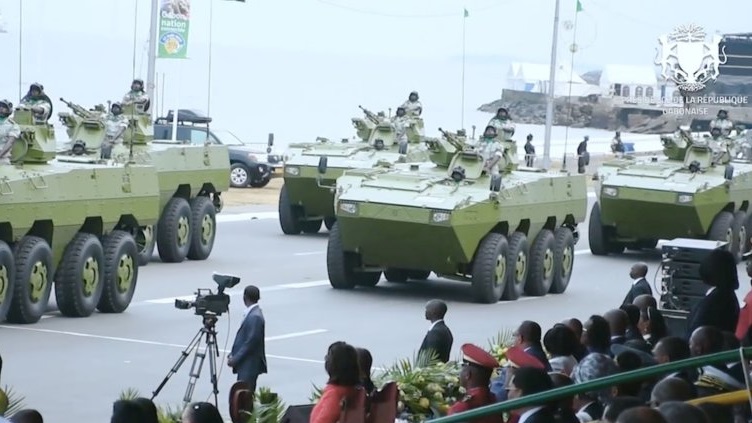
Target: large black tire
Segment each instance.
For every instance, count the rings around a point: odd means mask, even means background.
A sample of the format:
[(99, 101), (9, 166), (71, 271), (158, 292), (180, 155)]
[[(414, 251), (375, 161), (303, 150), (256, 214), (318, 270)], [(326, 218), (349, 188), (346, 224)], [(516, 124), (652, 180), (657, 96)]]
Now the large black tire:
[(190, 245), (187, 257), (192, 260), (204, 260), (208, 258), (213, 250), (216, 234), (216, 209), (209, 198), (204, 196), (199, 196), (192, 199), (190, 203), (191, 215), (191, 233)]
[(46, 311), (49, 301), (53, 280), (52, 250), (44, 239), (34, 236), (25, 236), (15, 246), (15, 284), (13, 296), (7, 316), (7, 321), (11, 323), (28, 324), (38, 322)]
[(253, 188), (262, 188), (268, 185), (271, 180), (271, 176), (264, 178), (256, 180), (252, 180), (249, 185)]
[(609, 235), (606, 227), (602, 224), (600, 207), (598, 202), (595, 202), (591, 210), (588, 229), (588, 236), (589, 246), (592, 254), (598, 256), (605, 256), (614, 251), (613, 245), (609, 238)]
[(431, 273), (431, 271), (419, 270), (409, 270), (408, 273), (408, 278), (412, 280), (423, 281), (428, 279)]
[(129, 233), (122, 231), (114, 231), (103, 237), (102, 242), (104, 249), (104, 271), (103, 292), (97, 308), (101, 313), (121, 313), (128, 308), (135, 292), (138, 276), (138, 250), (134, 239)]
[(552, 231), (544, 228), (536, 237), (530, 249), (529, 262), (529, 269), (527, 281), (525, 285), (525, 294), (532, 296), (543, 296), (548, 293), (552, 285), (555, 272), (555, 260), (554, 256), (555, 244), (555, 239)]
[(185, 199), (178, 197), (174, 197), (167, 203), (158, 223), (159, 230), (157, 233), (157, 245), (160, 258), (163, 262), (172, 263), (180, 263), (186, 258), (191, 246), (192, 218), (192, 213), (190, 205)]
[(368, 287), (372, 287), (376, 286), (379, 282), (381, 278), (382, 272), (378, 271), (376, 272), (360, 272), (356, 273), (356, 284), (359, 286)]
[(151, 260), (156, 244), (156, 237), (157, 225), (149, 225), (138, 228), (137, 232), (134, 237), (135, 240), (139, 249), (139, 266), (146, 266)]
[(332, 227), (336, 221), (336, 218), (332, 216), (333, 217), (328, 217), (324, 218), (324, 224), (327, 229), (327, 230), (331, 230)]
[(558, 227), (554, 233), (554, 256), (555, 270), (553, 280), (550, 288), (549, 293), (554, 294), (561, 294), (565, 292), (570, 281), (574, 264), (575, 254), (575, 245), (573, 232), (570, 228), (564, 227)]
[(387, 281), (394, 283), (402, 283), (406, 282), (409, 278), (409, 273), (407, 270), (398, 268), (387, 268), (384, 272), (384, 276)]
[(722, 211), (717, 214), (712, 223), (707, 235), (707, 239), (710, 240), (728, 242), (728, 249), (733, 252), (733, 233), (734, 215), (730, 212)]
[(4, 242), (0, 240), (0, 323), (5, 321), (13, 296), (15, 285), (15, 263), (12, 249)]
[(508, 273), (507, 271), (508, 279), (504, 292), (502, 296), (502, 300), (512, 301), (517, 299), (524, 293), (529, 267), (529, 244), (524, 233), (520, 232), (514, 232), (509, 238)]
[(309, 234), (315, 234), (319, 232), (322, 226), (322, 220), (311, 220), (305, 221), (300, 222), (301, 228), (304, 233)]
[(738, 211), (734, 213), (734, 219), (732, 225), (733, 239), (732, 248), (731, 250), (735, 257), (736, 262), (738, 263), (742, 261), (743, 255), (746, 251), (746, 243), (749, 236), (746, 223), (747, 219), (747, 214), (743, 211)]
[(58, 307), (63, 315), (69, 317), (88, 317), (94, 312), (102, 296), (104, 282), (104, 253), (102, 244), (95, 235), (79, 232), (66, 247), (64, 254), (55, 275), (55, 294)]
[(285, 185), (283, 185), (280, 191), (278, 206), (279, 223), (284, 234), (289, 235), (298, 235), (302, 230), (302, 226), (299, 217), (298, 209), (291, 204), (287, 190)]
[(504, 235), (496, 233), (489, 233), (482, 240), (475, 254), (473, 261), (471, 287), (475, 301), (482, 303), (491, 304), (498, 302), (501, 297), (507, 283), (508, 277), (508, 243)]
[(354, 271), (354, 267), (356, 263), (356, 257), (350, 253), (343, 250), (339, 229), (339, 225), (335, 223), (329, 233), (327, 249), (327, 268), (328, 276), (331, 286), (335, 289), (353, 289), (357, 283), (357, 279)]
[(230, 183), (231, 187), (236, 188), (244, 188), (248, 186), (251, 180), (250, 175), (250, 171), (244, 164), (240, 163), (232, 163), (230, 170)]

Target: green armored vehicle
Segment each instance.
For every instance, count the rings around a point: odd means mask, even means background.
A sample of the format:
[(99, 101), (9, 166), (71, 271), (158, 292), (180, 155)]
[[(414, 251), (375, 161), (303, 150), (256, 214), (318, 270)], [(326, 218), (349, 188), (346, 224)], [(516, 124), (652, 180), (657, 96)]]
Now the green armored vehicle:
[[(380, 162), (388, 163), (428, 161), (428, 156), (421, 144), (423, 137), (423, 118), (415, 117), (407, 118), (406, 139), (398, 140), (397, 121), (386, 117), (381, 113), (375, 114), (359, 106), (365, 114), (365, 118), (352, 118), (352, 122), (357, 132), (358, 142), (346, 142), (336, 143), (320, 137), (317, 142), (291, 144), (284, 168), (284, 184), (280, 192), (278, 209), (280, 226), (284, 234), (317, 233), (323, 224), (330, 230), (335, 220), (335, 212), (333, 208), (334, 192), (328, 187), (333, 186), (337, 178), (347, 169), (370, 168)], [(325, 175), (317, 175), (317, 167), (320, 157), (328, 157), (328, 167)]]
[[(111, 148), (102, 148), (105, 138), (106, 115), (95, 111), (87, 111), (79, 106), (67, 103), (74, 113), (60, 116), (66, 127), (73, 128), (70, 147), (83, 143), (86, 147), (86, 155), (96, 158), (102, 155), (116, 163), (130, 162), (155, 166), (157, 170), (161, 212), (158, 224), (143, 226), (136, 237), (139, 248), (139, 262), (144, 266), (151, 258), (156, 244), (161, 259), (165, 262), (180, 262), (187, 258), (194, 260), (204, 260), (211, 254), (216, 234), (216, 213), (222, 209), (221, 193), (229, 190), (229, 155), (227, 147), (214, 144), (192, 145), (190, 140), (162, 140), (153, 138), (153, 124), (149, 115), (137, 112), (130, 106), (123, 107), (123, 114), (128, 120), (122, 143), (117, 143)], [(178, 121), (186, 120), (180, 114), (187, 111), (179, 110)], [(171, 111), (167, 118), (171, 123), (173, 116)]]
[(13, 119), (21, 127), (21, 134), (11, 150), (10, 164), (0, 165), (0, 301), (0, 321), (7, 320), (13, 323), (35, 323), (46, 312), (53, 285), (58, 308), (64, 316), (83, 317), (91, 315), (95, 309), (108, 313), (120, 313), (128, 307), (135, 291), (138, 275), (138, 250), (134, 237), (141, 227), (155, 224), (159, 216), (159, 197), (156, 168), (128, 163), (116, 166), (97, 160), (82, 160), (74, 155), (56, 157), (54, 128), (49, 124), (33, 124), (31, 110), (16, 109)]
[(712, 137), (694, 138), (687, 128), (681, 128), (673, 135), (661, 137), (664, 157), (654, 157), (644, 160), (625, 158), (604, 163), (598, 170), (599, 177), (596, 188), (597, 201), (592, 207), (589, 224), (589, 243), (591, 252), (596, 255), (619, 254), (626, 249), (654, 248), (660, 239), (689, 238), (727, 241), (732, 252), (740, 259), (743, 252), (749, 248), (750, 218), (752, 195), (752, 164), (749, 160), (749, 150), (742, 138), (734, 139), (720, 137), (719, 131)]
[[(481, 153), (482, 148), (469, 145), (456, 135), (442, 131), (444, 138), (426, 141), (434, 167), (413, 163), (346, 171), (336, 182), (336, 222), (330, 230), (327, 253), (327, 266), (330, 283), (334, 289), (351, 289), (356, 286), (375, 286), (383, 274), (388, 281), (426, 280), (432, 271), (440, 277), (469, 283), (475, 300), (482, 303), (494, 303), (500, 300), (516, 300), (522, 294), (541, 296), (550, 293), (563, 293), (568, 285), (574, 261), (574, 246), (578, 238), (577, 225), (585, 219), (587, 203), (585, 176), (517, 167), (514, 142), (504, 141), (504, 156), (498, 164), (499, 174), (487, 173), (492, 168)], [(319, 171), (325, 173), (327, 159), (322, 159)]]

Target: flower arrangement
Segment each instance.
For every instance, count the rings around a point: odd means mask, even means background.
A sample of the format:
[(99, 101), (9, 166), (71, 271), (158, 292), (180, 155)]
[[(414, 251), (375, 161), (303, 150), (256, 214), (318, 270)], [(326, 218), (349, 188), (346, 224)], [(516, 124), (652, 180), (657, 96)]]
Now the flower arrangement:
[(507, 363), (506, 354), (508, 350), (514, 343), (513, 331), (508, 330), (502, 330), (495, 337), (489, 340), (489, 353), (495, 357), (500, 362), (500, 367), (504, 367)]
[(25, 407), (23, 402), (25, 398), (14, 391), (11, 387), (6, 386), (2, 389), (0, 389), (0, 417), (4, 417), (8, 418), (13, 416), (17, 412)]

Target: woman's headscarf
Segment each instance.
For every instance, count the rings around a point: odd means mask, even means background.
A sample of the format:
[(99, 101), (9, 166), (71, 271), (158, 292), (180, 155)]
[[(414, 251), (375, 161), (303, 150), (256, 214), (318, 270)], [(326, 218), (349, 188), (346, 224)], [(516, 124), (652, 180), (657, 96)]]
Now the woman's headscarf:
[[(575, 384), (578, 384), (605, 377), (618, 373), (619, 369), (616, 363), (609, 356), (599, 353), (590, 353), (577, 364), (572, 372), (571, 377)], [(586, 396), (599, 400), (603, 405), (610, 401), (612, 393), (610, 387), (601, 390), (587, 393)]]

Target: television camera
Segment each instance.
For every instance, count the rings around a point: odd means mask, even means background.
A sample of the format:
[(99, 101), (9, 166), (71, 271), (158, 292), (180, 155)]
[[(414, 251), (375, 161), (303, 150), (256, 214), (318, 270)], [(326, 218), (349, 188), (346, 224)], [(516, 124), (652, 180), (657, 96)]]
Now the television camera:
[(240, 282), (240, 278), (236, 276), (214, 273), (212, 277), (218, 286), (216, 295), (209, 289), (198, 289), (196, 293), (196, 297), (193, 301), (189, 301), (177, 299), (175, 301), (175, 308), (183, 310), (195, 309), (195, 315), (205, 316), (209, 314), (218, 316), (229, 311), (230, 297), (224, 293), (225, 289), (234, 287)]

